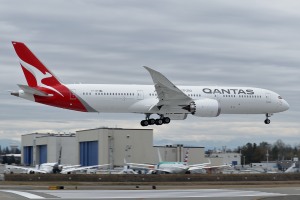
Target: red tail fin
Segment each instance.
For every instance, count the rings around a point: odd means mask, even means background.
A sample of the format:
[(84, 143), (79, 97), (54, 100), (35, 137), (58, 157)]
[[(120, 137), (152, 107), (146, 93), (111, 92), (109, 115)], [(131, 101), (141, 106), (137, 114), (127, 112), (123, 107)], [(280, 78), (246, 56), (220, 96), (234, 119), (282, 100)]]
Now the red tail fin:
[(20, 59), (20, 64), (21, 66), (27, 81), (28, 85), (32, 87), (37, 87), (37, 86), (41, 87), (50, 86), (54, 86), (61, 85), (60, 81), (56, 78), (54, 74), (48, 69), (45, 66), (29, 49), (24, 43), (19, 42), (15, 42), (13, 41), (12, 43), (17, 54)]
[(189, 147), (186, 151), (185, 157), (184, 158), (184, 162), (188, 162), (189, 152)]
[[(55, 75), (48, 69), (43, 64), (27, 47), (26, 45), (20, 42), (13, 42), (12, 43), (17, 54), (20, 59), (20, 63), (28, 84), (28, 86), (20, 85), (19, 86), (23, 91), (29, 95), (33, 95), (35, 102), (57, 107), (85, 112), (90, 111), (94, 112), (95, 110), (82, 100), (77, 98), (76, 93), (71, 92), (69, 88), (65, 85), (61, 83)], [(86, 109), (85, 104), (87, 107)]]

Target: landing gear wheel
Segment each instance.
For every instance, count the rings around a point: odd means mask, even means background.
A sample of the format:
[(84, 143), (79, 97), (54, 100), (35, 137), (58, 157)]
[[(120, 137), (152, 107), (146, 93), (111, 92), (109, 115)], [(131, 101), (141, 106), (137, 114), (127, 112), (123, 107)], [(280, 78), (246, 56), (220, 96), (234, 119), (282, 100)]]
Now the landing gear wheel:
[(270, 124), (270, 119), (267, 119), (263, 122), (266, 124)]
[(266, 118), (264, 122), (266, 124), (270, 124), (270, 122), (269, 117), (270, 117), (274, 114), (270, 113), (272, 114), (269, 113), (266, 113)]
[(155, 119), (151, 118), (152, 119), (148, 119), (148, 124), (150, 125), (154, 125), (155, 123)]
[(140, 126), (148, 126), (149, 124), (147, 120), (142, 120), (140, 124), (142, 125)]
[(161, 119), (156, 119), (155, 122), (156, 125), (162, 125), (163, 124), (163, 120)]
[(170, 119), (169, 117), (164, 117), (163, 120), (164, 125), (165, 124), (169, 124), (171, 120)]

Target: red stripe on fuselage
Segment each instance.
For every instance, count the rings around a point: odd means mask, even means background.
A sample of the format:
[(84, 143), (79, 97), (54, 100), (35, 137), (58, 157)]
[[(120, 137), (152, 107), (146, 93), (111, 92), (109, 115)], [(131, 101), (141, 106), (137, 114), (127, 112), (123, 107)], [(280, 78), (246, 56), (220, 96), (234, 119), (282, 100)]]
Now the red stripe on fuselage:
[[(88, 111), (82, 103), (76, 98), (74, 98), (75, 95), (71, 93), (71, 92), (66, 86), (62, 85), (59, 85), (55, 86), (51, 86), (55, 89), (60, 92), (63, 96), (47, 88), (37, 87), (38, 89), (43, 91), (49, 94), (52, 94), (53, 96), (44, 97), (35, 95), (34, 96), (36, 102), (44, 104), (61, 108), (67, 109), (84, 112), (88, 112)], [(72, 95), (72, 99), (71, 97)]]

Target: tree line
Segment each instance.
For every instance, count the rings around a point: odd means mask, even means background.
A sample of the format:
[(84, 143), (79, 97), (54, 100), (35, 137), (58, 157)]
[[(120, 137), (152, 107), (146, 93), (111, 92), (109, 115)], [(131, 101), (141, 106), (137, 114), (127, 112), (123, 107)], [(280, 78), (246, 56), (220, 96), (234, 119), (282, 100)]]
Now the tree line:
[(287, 144), (285, 144), (282, 140), (278, 139), (274, 144), (270, 144), (266, 142), (262, 142), (258, 144), (254, 143), (248, 143), (242, 146), (240, 146), (235, 150), (233, 151), (238, 152), (242, 153), (242, 164), (247, 164), (254, 163), (258, 163), (262, 161), (266, 161), (267, 159), (270, 161), (287, 160), (291, 160), (295, 157), (299, 157), (300, 155), (300, 145), (292, 147), (291, 145)]
[(4, 164), (20, 164), (20, 160), (15, 158), (13, 155), (11, 156), (7, 156), (7, 154), (17, 154), (21, 154), (21, 152), (19, 148), (16, 148), (12, 149), (7, 147), (3, 148), (2, 148), (0, 144), (0, 151), (1, 163)]

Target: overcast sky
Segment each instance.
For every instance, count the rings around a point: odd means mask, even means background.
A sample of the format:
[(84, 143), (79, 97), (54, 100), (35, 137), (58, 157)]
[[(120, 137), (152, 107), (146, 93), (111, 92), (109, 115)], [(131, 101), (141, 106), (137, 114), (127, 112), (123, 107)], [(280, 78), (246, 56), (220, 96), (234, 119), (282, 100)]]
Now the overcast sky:
[(1, 1), (0, 10), (0, 64), (1, 68), (0, 79), (0, 139), (11, 139), (20, 140), (20, 135), (38, 131), (73, 132), (77, 130), (106, 126), (124, 128), (141, 128), (139, 122), (145, 116), (137, 114), (109, 114), (81, 113), (42, 105), (9, 95), (5, 90), (18, 90), (17, 84), (26, 84), (17, 58), (10, 41), (24, 42), (56, 76), (65, 83), (153, 84), (149, 74), (142, 66), (149, 66), (161, 72), (177, 85), (247, 86), (265, 88), (279, 93), (290, 105), (289, 111), (271, 116), (271, 125), (264, 125), (264, 115), (222, 115), (217, 118), (198, 118), (190, 115), (186, 121), (172, 121), (169, 125), (153, 126), (155, 144), (168, 144), (181, 143), (209, 147), (218, 147), (227, 146), (231, 148), (250, 142), (266, 141), (272, 143), (278, 139), (293, 145), (300, 145), (300, 96), (299, 92), (300, 78), (300, 2), (296, 0), (244, 1), (237, 0), (217, 1), (193, 1), (135, 0), (82, 1), (78, 0), (68, 1)]

